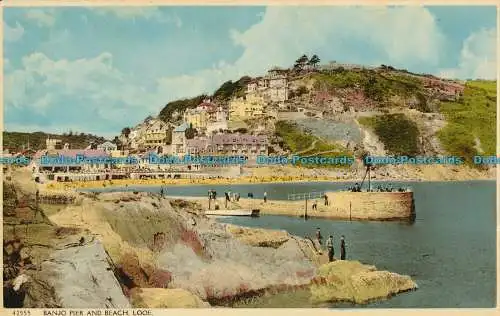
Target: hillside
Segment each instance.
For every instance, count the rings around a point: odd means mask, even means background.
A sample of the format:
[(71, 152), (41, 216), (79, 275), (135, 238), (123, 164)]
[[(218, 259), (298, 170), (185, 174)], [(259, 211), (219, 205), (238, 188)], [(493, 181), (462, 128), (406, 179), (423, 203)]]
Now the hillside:
[(91, 142), (102, 143), (107, 140), (105, 138), (89, 134), (79, 133), (81, 134), (65, 134), (61, 135), (55, 134), (50, 134), (42, 132), (25, 133), (21, 132), (11, 132), (3, 131), (3, 147), (13, 151), (19, 151), (23, 149), (27, 149), (28, 141), (30, 149), (37, 150), (45, 149), (46, 144), (45, 142), (48, 137), (61, 140), (62, 144), (68, 143), (71, 148), (86, 148)]
[[(471, 157), (477, 154), (491, 155), (495, 153), (496, 137), (496, 81), (472, 81), (464, 82), (438, 78), (432, 75), (418, 74), (384, 65), (374, 68), (352, 65), (331, 64), (324, 66), (304, 62), (300, 64), (299, 59), (291, 69), (285, 69), (288, 79), (288, 100), (278, 109), (277, 104), (269, 103), (267, 111), (278, 111), (278, 117), (267, 116), (263, 119), (244, 119), (249, 131), (267, 134), (271, 141), (270, 154), (294, 153), (306, 156), (352, 154), (359, 158), (366, 152), (382, 155), (455, 155), (464, 157), (470, 165)], [(238, 80), (225, 82), (210, 97), (216, 102), (225, 106), (231, 98), (245, 96), (246, 85), (254, 78), (244, 76)], [(161, 111), (159, 117), (165, 121), (178, 122), (187, 108), (195, 108), (206, 96), (202, 95), (193, 98), (169, 102)]]

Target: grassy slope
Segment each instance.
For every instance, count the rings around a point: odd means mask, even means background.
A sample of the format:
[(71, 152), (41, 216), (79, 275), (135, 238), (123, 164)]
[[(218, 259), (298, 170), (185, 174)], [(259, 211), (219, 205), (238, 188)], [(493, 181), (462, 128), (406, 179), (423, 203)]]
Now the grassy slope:
[(360, 118), (359, 121), (361, 124), (374, 130), (374, 131), (384, 145), (389, 154), (396, 155), (403, 155), (414, 156), (418, 154), (418, 142), (419, 132), (416, 123), (407, 118), (404, 114), (399, 113), (397, 114), (389, 114)]
[(381, 106), (393, 106), (389, 98), (396, 96), (408, 98), (415, 96), (420, 103), (418, 109), (425, 112), (430, 111), (427, 107), (427, 102), (424, 95), (424, 89), (422, 83), (419, 79), (395, 72), (384, 73), (371, 70), (355, 71), (349, 71), (345, 70), (330, 74), (322, 73), (313, 74), (311, 79), (313, 80), (315, 89), (326, 90), (332, 92), (336, 89), (353, 88), (361, 89), (367, 97), (377, 102)]
[(471, 81), (466, 84), (463, 98), (457, 102), (445, 102), (441, 103), (440, 110), (445, 116), (448, 123), (439, 133), (438, 136), (445, 150), (450, 154), (464, 157), (470, 162), (473, 156), (479, 154), (475, 146), (475, 138), (479, 139), (484, 155), (495, 155), (496, 149), (496, 81)]
[[(319, 155), (323, 157), (353, 156), (353, 153), (342, 147), (342, 146), (324, 141), (313, 135), (306, 133), (294, 124), (286, 121), (278, 121), (276, 124), (276, 135), (281, 137), (284, 141), (284, 146), (293, 153), (296, 153), (308, 149), (316, 141), (314, 148), (299, 155), (303, 157), (313, 157)], [(308, 165), (304, 167), (320, 167), (317, 165)], [(332, 151), (331, 153), (320, 154), (318, 153)], [(347, 167), (345, 166), (331, 166), (334, 167)]]

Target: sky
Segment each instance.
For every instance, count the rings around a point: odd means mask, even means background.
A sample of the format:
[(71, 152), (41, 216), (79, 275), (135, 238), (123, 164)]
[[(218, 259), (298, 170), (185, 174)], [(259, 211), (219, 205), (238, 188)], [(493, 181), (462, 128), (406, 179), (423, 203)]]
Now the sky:
[(368, 65), (386, 64), (420, 73), (429, 73), (449, 78), (468, 79), (496, 79), (496, 8), (492, 6), (401, 7), (333, 6), (293, 6), (179, 7), (171, 6), (161, 7), (145, 6), (141, 7), (82, 7), (4, 8), (3, 26), (4, 34), (4, 125), (6, 131), (83, 132), (108, 137), (118, 135), (123, 127), (136, 125), (149, 115), (156, 115), (170, 101), (205, 93), (210, 94), (227, 80), (236, 80), (245, 75), (262, 75), (272, 66), (289, 67), (302, 54), (317, 54), (324, 63), (332, 61)]

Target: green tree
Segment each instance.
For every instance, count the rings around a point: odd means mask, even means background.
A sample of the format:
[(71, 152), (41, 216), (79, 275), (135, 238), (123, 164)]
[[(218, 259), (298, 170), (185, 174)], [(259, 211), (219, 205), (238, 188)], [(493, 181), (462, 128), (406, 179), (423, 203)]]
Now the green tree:
[(310, 59), (308, 62), (308, 64), (314, 67), (315, 69), (317, 65), (320, 61), (320, 59), (315, 53)]
[(192, 126), (192, 125), (191, 123), (188, 129), (186, 129), (185, 133), (185, 137), (188, 139), (193, 139), (196, 135), (196, 131)]
[(132, 130), (128, 127), (126, 127), (122, 129), (121, 134), (124, 135), (127, 139), (129, 135), (130, 135), (131, 131)]
[(304, 94), (308, 93), (308, 91), (307, 87), (303, 86), (300, 86), (295, 93), (296, 96), (302, 96)]
[(299, 71), (303, 70), (304, 66), (308, 64), (309, 60), (309, 58), (304, 54), (296, 60), (293, 68), (295, 69), (293, 70), (297, 70)]

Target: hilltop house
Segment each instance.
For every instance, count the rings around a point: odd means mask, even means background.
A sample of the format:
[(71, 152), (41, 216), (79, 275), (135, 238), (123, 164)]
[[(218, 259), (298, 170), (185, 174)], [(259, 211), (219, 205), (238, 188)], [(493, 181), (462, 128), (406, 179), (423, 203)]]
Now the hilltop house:
[(184, 114), (184, 121), (189, 124), (190, 124), (195, 128), (201, 130), (206, 130), (204, 129), (212, 130), (221, 128), (227, 120), (228, 113), (224, 108), (214, 103), (210, 99), (206, 99), (199, 105), (193, 109), (187, 109)]
[(251, 118), (258, 118), (264, 116), (264, 110), (266, 103), (264, 97), (258, 94), (248, 94), (244, 97), (240, 98), (236, 98), (230, 101), (229, 108), (229, 118), (231, 121), (240, 120)]
[(251, 81), (247, 85), (247, 95), (252, 94), (257, 94), (263, 96), (267, 101), (276, 102), (283, 102), (288, 100), (289, 86), (288, 84), (287, 71), (276, 67), (270, 70), (269, 70), (266, 76), (257, 78)]
[(268, 73), (268, 83), (269, 81), (268, 98), (273, 102), (285, 102), (288, 98), (288, 82), (286, 74), (286, 71), (278, 68), (272, 68)]

